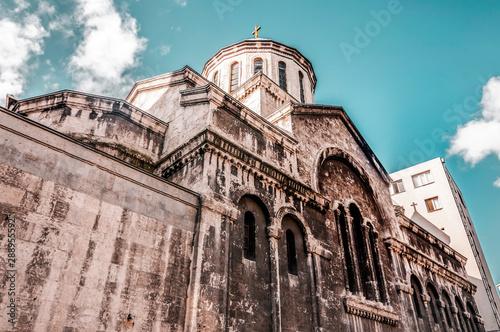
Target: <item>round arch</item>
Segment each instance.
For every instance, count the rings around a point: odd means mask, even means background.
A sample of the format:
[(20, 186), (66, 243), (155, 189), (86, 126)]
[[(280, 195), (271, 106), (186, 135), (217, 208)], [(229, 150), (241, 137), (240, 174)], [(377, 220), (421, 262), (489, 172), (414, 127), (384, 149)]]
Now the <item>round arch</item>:
[(305, 241), (306, 249), (309, 252), (311, 252), (313, 248), (313, 236), (311, 230), (309, 226), (303, 217), (295, 208), (286, 206), (280, 208), (276, 214), (274, 218), (272, 218), (273, 221), (272, 226), (279, 227), (277, 228), (282, 229), (282, 222), (285, 217), (288, 216), (295, 221), (303, 233)]

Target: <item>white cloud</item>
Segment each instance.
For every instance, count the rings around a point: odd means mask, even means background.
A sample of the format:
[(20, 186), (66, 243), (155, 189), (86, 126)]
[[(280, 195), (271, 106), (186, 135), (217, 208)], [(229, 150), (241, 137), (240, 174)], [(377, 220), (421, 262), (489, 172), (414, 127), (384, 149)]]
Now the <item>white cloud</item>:
[(158, 49), (161, 56), (164, 56), (170, 53), (171, 49), (171, 46), (169, 45), (163, 45), (158, 48)]
[[(12, 94), (14, 95), (22, 93), (27, 82), (27, 77), (33, 66), (30, 62), (34, 56), (43, 54), (43, 39), (49, 35), (47, 31), (41, 26), (40, 18), (32, 14), (26, 14), (23, 19), (12, 20), (9, 18), (0, 19), (0, 35), (2, 39), (0, 46), (0, 105), (4, 106), (6, 94)], [(23, 1), (16, 1), (21, 11), (30, 5)]]
[(75, 19), (73, 16), (66, 14), (62, 14), (64, 15), (57, 15), (57, 17), (49, 22), (48, 27), (49, 31), (56, 31), (61, 32), (64, 38), (68, 38), (74, 36), (74, 23)]
[(46, 1), (44, 0), (40, 0), (38, 6), (37, 14), (41, 15), (45, 14), (49, 15), (53, 15), (55, 12), (55, 7), (51, 5)]
[(120, 97), (124, 96), (132, 86), (133, 82), (131, 78), (124, 73), (138, 64), (137, 56), (146, 48), (146, 39), (138, 36), (137, 21), (128, 14), (120, 15), (111, 0), (77, 0), (78, 4), (76, 17), (83, 26), (83, 39), (71, 57), (68, 68), (73, 78), (76, 89), (83, 91)]
[(182, 7), (185, 7), (187, 4), (187, 0), (174, 0), (176, 4)]
[(500, 178), (498, 178), (493, 184), (494, 186), (500, 188)]
[[(451, 140), (451, 146), (448, 152), (451, 155), (458, 155), (473, 166), (491, 154), (496, 155), (500, 161), (500, 76), (490, 79), (483, 88), (483, 96), (480, 103), (481, 107), (481, 113), (479, 117), (470, 121), (464, 125), (458, 127), (457, 132)], [(500, 187), (500, 178), (493, 184)]]

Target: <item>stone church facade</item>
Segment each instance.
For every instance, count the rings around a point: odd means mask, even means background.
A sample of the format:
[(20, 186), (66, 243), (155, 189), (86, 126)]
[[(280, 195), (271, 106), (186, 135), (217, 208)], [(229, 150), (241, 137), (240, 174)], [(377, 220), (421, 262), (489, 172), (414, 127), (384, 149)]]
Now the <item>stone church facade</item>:
[[(1, 319), (0, 330), (33, 331), (386, 331), (485, 331), (474, 300), (475, 286), (467, 280), (464, 257), (404, 215), (400, 208), (394, 208), (388, 190), (389, 176), (342, 107), (314, 104), (315, 75), (311, 63), (296, 49), (268, 39), (248, 39), (221, 49), (207, 62), (201, 75), (188, 67), (135, 83), (126, 101), (67, 90), (22, 100), (8, 97), (7, 108), (0, 108), (0, 210), (3, 230), (16, 229), (15, 267), (8, 265), (6, 230), (0, 236), (2, 252), (0, 276), (7, 286), (10, 270), (15, 270), (15, 324)], [(8, 315), (9, 291), (0, 288), (2, 318)]]

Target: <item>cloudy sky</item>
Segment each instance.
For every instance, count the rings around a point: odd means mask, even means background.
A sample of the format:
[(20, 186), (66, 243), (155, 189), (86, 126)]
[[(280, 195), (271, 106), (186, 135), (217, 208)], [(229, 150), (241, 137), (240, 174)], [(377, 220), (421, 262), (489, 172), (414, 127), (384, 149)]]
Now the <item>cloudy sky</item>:
[(389, 172), (438, 157), (446, 158), (446, 164), (463, 193), (496, 283), (500, 283), (500, 259), (498, 242), (500, 225), (500, 1), (430, 0), (313, 1), (211, 0), (1, 0), (0, 5), (0, 104), (4, 105), (6, 93), (24, 98), (62, 89), (72, 89), (121, 98), (125, 97), (135, 81), (181, 68), (186, 64), (200, 72), (205, 61), (220, 48), (246, 38), (250, 38), (254, 25), (262, 25), (261, 37), (270, 38), (297, 48), (312, 61), (318, 79), (316, 103), (343, 106)]

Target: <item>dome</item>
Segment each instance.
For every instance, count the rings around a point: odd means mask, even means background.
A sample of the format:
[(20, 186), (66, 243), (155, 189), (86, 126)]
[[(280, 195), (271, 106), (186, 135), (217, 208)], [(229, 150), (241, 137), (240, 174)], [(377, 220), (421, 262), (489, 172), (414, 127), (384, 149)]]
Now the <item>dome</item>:
[(278, 94), (281, 96), (275, 106), (279, 106), (288, 100), (301, 103), (314, 103), (314, 94), (316, 83), (316, 78), (311, 62), (296, 49), (269, 39), (258, 38), (244, 40), (221, 49), (205, 63), (202, 74), (206, 78), (220, 87), (225, 91), (234, 95), (247, 82), (256, 76), (260, 72), (282, 89)]

